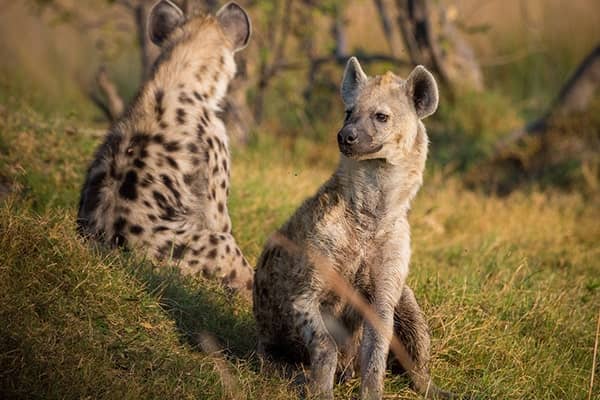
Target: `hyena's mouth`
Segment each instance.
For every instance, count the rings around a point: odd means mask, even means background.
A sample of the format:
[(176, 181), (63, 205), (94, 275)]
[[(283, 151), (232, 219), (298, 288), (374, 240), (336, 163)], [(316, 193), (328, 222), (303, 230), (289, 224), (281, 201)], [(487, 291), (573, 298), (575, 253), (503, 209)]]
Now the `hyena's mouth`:
[(359, 143), (355, 145), (350, 145), (340, 144), (339, 147), (341, 153), (348, 157), (354, 158), (358, 157), (367, 156), (379, 152), (383, 148), (383, 144), (375, 145), (377, 146), (363, 145)]

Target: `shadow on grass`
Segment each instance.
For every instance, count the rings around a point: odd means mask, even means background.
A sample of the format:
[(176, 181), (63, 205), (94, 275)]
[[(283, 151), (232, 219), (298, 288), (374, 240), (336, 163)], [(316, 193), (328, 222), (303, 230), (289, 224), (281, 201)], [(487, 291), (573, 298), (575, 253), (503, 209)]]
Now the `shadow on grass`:
[(156, 298), (162, 309), (168, 313), (174, 321), (183, 338), (193, 347), (202, 352), (201, 341), (203, 336), (207, 334), (217, 341), (218, 345), (226, 356), (249, 361), (256, 360), (253, 356), (256, 346), (256, 329), (252, 314), (251, 304), (238, 295), (230, 292), (216, 283), (201, 278), (185, 277), (181, 276), (176, 268), (164, 268), (153, 267), (149, 261), (128, 262), (127, 271), (144, 286), (147, 292)]

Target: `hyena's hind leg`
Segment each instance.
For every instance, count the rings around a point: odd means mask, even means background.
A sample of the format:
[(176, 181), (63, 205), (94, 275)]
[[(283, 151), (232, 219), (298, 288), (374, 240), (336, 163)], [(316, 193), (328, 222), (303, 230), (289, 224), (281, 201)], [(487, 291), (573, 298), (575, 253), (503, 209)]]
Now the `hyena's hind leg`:
[(407, 350), (412, 360), (412, 366), (401, 366), (406, 368), (415, 390), (430, 399), (450, 399), (455, 397), (452, 393), (446, 392), (438, 388), (433, 382), (430, 376), (428, 366), (430, 358), (430, 337), (428, 325), (412, 291), (407, 285), (404, 285), (401, 297), (395, 309), (394, 318), (394, 333)]
[(241, 294), (247, 298), (251, 298), (254, 272), (252, 268), (244, 257), (235, 240), (231, 234), (223, 232), (214, 232), (206, 230), (202, 230), (191, 236), (190, 240), (187, 244), (187, 248), (181, 259), (180, 266), (182, 273), (189, 275), (201, 274), (205, 277), (219, 280), (225, 286)]

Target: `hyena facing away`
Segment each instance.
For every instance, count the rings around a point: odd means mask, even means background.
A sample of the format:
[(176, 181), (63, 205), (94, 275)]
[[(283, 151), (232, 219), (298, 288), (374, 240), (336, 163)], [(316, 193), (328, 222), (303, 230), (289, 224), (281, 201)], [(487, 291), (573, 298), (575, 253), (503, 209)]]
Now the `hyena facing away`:
[(251, 33), (250, 21), (245, 11), (234, 3), (227, 4), (213, 17), (194, 16), (188, 19), (178, 7), (169, 1), (161, 0), (152, 10), (149, 19), (149, 30), (152, 40), (162, 49), (149, 80), (143, 84), (138, 95), (122, 118), (111, 127), (88, 170), (81, 196), (77, 223), (79, 233), (108, 245), (124, 246), (144, 253), (156, 261), (172, 261), (186, 274), (200, 273), (218, 279), (228, 286), (250, 297), (253, 271), (244, 258), (231, 234), (231, 223), (227, 208), (231, 164), (225, 127), (216, 115), (229, 83), (236, 73), (234, 53), (246, 46)]
[[(260, 353), (310, 362), (310, 389), (326, 398), (332, 398), (335, 372), (342, 360), (350, 366), (356, 352), (360, 353), (361, 399), (382, 399), (384, 377), (391, 337), (395, 333), (412, 360), (407, 369), (416, 390), (430, 397), (451, 397), (431, 383), (428, 368), (430, 341), (427, 324), (411, 290), (406, 284), (410, 254), (410, 236), (407, 216), (411, 201), (420, 187), (427, 154), (428, 138), (421, 120), (436, 111), (438, 100), (437, 86), (431, 74), (421, 66), (414, 69), (407, 79), (403, 80), (391, 73), (370, 78), (365, 75), (356, 59), (352, 58), (346, 67), (341, 90), (347, 116), (337, 138), (341, 155), (340, 166), (314, 197), (308, 199), (284, 225), (266, 246), (257, 264), (253, 296), (254, 312), (257, 322)], [(380, 321), (376, 330), (330, 285), (327, 270), (336, 272), (369, 301)]]

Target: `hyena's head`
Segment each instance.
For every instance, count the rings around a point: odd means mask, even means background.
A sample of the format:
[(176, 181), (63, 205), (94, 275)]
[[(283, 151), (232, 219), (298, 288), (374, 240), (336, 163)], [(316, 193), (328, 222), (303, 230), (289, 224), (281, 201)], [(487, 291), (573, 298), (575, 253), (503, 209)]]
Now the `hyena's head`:
[(152, 41), (161, 48), (172, 47), (182, 40), (196, 40), (206, 46), (210, 45), (211, 41), (217, 45), (226, 46), (230, 49), (232, 54), (246, 47), (251, 34), (251, 26), (250, 19), (245, 10), (234, 2), (230, 2), (225, 5), (216, 13), (215, 17), (198, 15), (188, 16), (175, 4), (168, 0), (160, 0), (151, 10), (148, 23), (149, 34)]
[(384, 159), (392, 163), (404, 157), (413, 145), (421, 124), (420, 120), (434, 113), (438, 104), (438, 90), (437, 85), (431, 73), (421, 66), (417, 66), (405, 80), (389, 72), (381, 76), (367, 77), (356, 58), (352, 57), (348, 62), (345, 70), (341, 88), (341, 93), (346, 109), (344, 124), (337, 137), (340, 150), (344, 155), (358, 160), (373, 159)]

